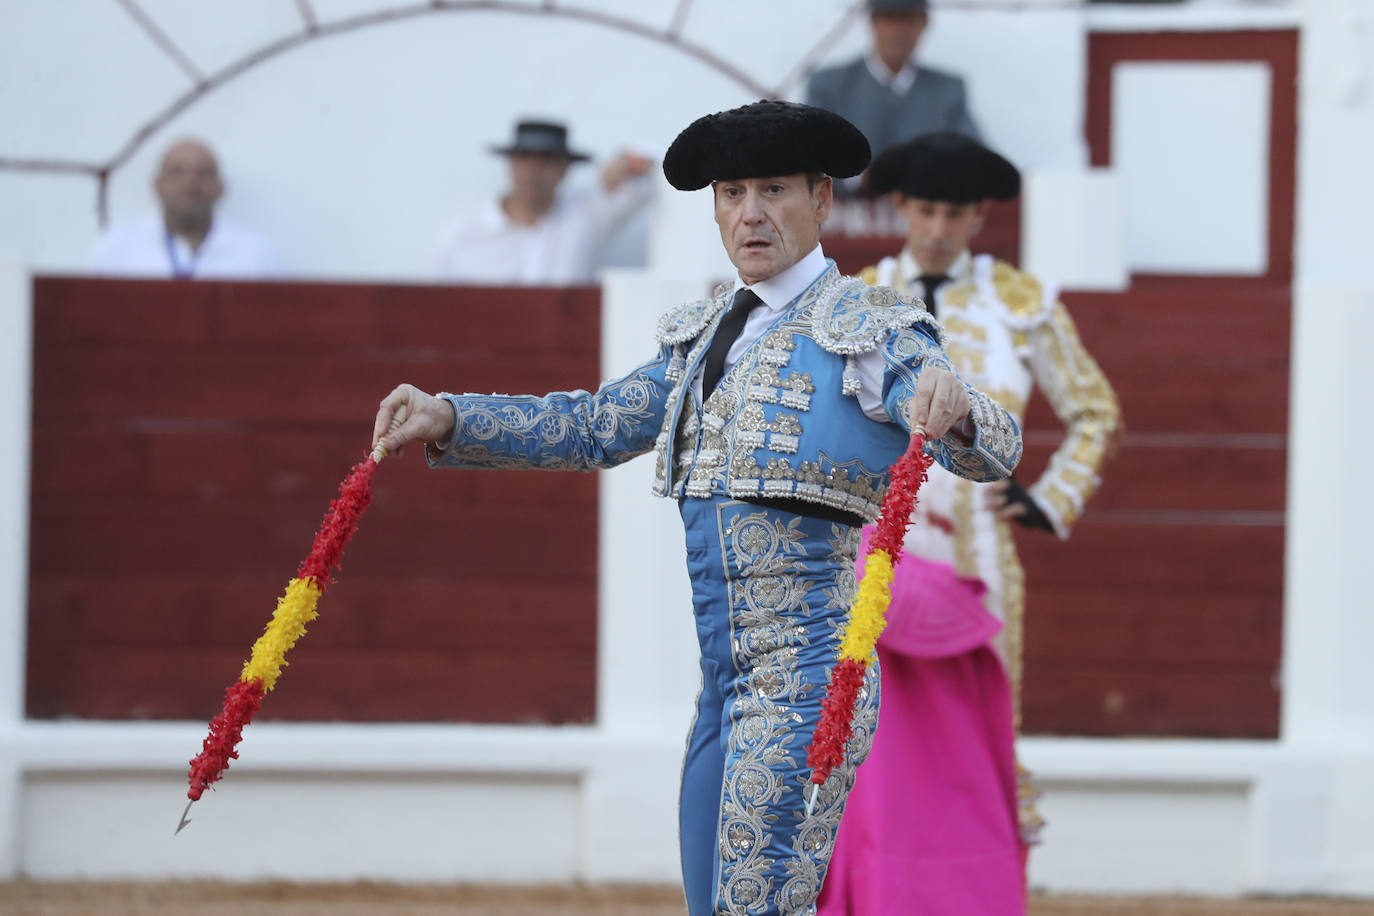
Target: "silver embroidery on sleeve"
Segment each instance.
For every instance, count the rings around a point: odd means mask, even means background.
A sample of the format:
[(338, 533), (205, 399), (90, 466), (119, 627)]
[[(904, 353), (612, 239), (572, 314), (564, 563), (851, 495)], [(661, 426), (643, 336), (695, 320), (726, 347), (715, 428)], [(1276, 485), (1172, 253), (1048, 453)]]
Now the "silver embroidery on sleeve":
[(534, 468), (564, 470), (584, 470), (618, 464), (652, 449), (652, 423), (656, 420), (655, 397), (661, 397), (661, 389), (646, 370), (604, 384), (594, 395), (584, 391), (561, 392), (542, 397), (462, 395), (449, 396), (457, 418), (453, 444), (435, 464), (490, 468)]

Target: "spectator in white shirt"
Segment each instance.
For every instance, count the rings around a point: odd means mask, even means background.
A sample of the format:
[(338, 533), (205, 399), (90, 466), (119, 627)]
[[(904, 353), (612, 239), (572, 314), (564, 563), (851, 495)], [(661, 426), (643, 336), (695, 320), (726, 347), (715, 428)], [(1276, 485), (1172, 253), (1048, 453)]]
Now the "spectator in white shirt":
[(568, 148), (566, 126), (548, 121), (519, 121), (512, 144), (492, 148), (508, 159), (510, 184), (506, 193), (459, 217), (444, 234), (437, 273), (442, 280), (475, 285), (570, 285), (594, 283), (598, 262), (608, 241), (652, 197), (653, 185), (649, 172), (654, 163), (649, 157), (623, 151), (603, 168), (598, 187), (569, 190), (560, 187), (572, 164), (590, 159), (588, 155)]
[(208, 146), (199, 140), (187, 139), (173, 144), (164, 154), (153, 185), (162, 212), (110, 228), (97, 241), (91, 259), (91, 272), (104, 275), (182, 278), (259, 278), (276, 276), (280, 271), (278, 258), (264, 240), (213, 212), (225, 189), (216, 158)]

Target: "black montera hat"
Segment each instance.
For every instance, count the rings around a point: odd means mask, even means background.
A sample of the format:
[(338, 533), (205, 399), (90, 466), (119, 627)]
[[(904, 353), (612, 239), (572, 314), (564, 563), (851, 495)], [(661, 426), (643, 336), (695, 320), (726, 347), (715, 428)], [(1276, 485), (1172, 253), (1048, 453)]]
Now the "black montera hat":
[(897, 191), (908, 197), (956, 203), (971, 203), (987, 199), (1010, 200), (1020, 193), (1020, 173), (1008, 160), (967, 136), (952, 132), (939, 132), (920, 136), (888, 148), (875, 158), (868, 174), (868, 187), (874, 193)]
[(680, 190), (699, 190), (718, 180), (779, 176), (818, 171), (836, 178), (852, 177), (863, 171), (872, 156), (865, 136), (845, 118), (821, 108), (788, 102), (765, 100), (697, 119), (677, 136), (663, 158), (663, 171), (670, 184)]
[(571, 150), (567, 146), (568, 129), (565, 125), (556, 122), (528, 120), (517, 122), (513, 140), (508, 146), (493, 146), (492, 151), (503, 155), (522, 154), (541, 154), (561, 157), (576, 161), (585, 161), (591, 158), (588, 154)]

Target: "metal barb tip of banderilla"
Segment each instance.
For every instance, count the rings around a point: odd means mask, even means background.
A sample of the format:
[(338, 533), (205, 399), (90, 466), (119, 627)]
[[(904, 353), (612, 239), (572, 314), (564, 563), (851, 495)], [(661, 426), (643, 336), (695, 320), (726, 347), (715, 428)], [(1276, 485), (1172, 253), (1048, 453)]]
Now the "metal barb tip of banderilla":
[(179, 834), (190, 822), (190, 820), (187, 816), (195, 800), (191, 798), (188, 802), (182, 814), (178, 825), (173, 835)]

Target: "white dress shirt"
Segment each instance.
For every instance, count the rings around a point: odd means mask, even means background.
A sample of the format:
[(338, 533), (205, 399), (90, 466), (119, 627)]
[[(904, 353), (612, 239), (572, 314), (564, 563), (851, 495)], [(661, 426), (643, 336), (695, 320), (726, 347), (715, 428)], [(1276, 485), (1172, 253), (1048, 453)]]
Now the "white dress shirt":
[(914, 83), (917, 77), (917, 71), (909, 59), (896, 74), (892, 73), (876, 54), (870, 51), (864, 59), (870, 73), (879, 84), (885, 86), (895, 95), (904, 95)]
[(280, 263), (274, 251), (262, 238), (227, 219), (217, 215), (199, 248), (193, 251), (184, 239), (169, 234), (160, 214), (152, 214), (142, 219), (110, 228), (97, 241), (90, 260), (90, 271), (96, 275), (160, 278), (184, 277), (193, 278), (272, 278), (282, 273)]
[[(750, 313), (740, 334), (726, 354), (722, 373), (728, 372), (733, 365), (765, 332), (789, 305), (803, 293), (829, 266), (819, 243), (812, 251), (790, 267), (770, 279), (755, 284), (749, 287), (764, 302)], [(857, 366), (862, 378), (858, 401), (866, 416), (878, 422), (893, 422), (882, 402), (882, 387), (885, 362), (880, 348), (857, 356)], [(702, 394), (703, 359), (693, 379), (694, 390), (699, 402)], [(747, 285), (736, 277), (734, 293)]]
[(601, 186), (558, 192), (553, 207), (530, 227), (511, 222), (497, 199), (459, 217), (445, 232), (439, 257), (438, 277), (449, 281), (476, 285), (568, 285), (593, 283), (599, 255), (606, 242), (636, 210), (647, 202), (653, 192), (653, 184), (648, 175), (629, 178), (608, 193)]
[[(894, 267), (904, 284), (896, 282), (892, 267), (888, 267), (886, 261), (880, 263), (876, 285), (894, 287), (924, 299), (927, 294), (918, 278), (930, 273), (922, 267), (908, 248), (904, 247), (897, 257)], [(970, 275), (972, 268), (972, 255), (966, 247), (944, 273), (952, 281), (962, 281)], [(939, 305), (943, 298), (943, 286), (935, 292), (934, 302), (927, 302), (928, 310), (938, 318), (940, 314)]]

